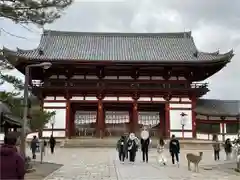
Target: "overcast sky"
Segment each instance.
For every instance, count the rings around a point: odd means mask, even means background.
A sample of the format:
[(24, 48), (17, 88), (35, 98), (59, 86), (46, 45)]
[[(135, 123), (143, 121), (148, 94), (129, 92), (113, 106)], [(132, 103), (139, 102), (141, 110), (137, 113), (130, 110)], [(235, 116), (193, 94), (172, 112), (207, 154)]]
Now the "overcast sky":
[[(225, 0), (125, 0), (76, 0), (74, 4), (63, 13), (62, 17), (53, 24), (45, 26), (45, 29), (50, 29), (66, 31), (116, 32), (166, 32), (187, 31), (191, 30), (196, 44), (199, 50), (210, 52), (218, 50), (225, 52), (234, 49), (235, 55), (231, 62), (219, 72), (205, 81), (209, 83), (210, 91), (204, 98), (225, 99), (236, 99), (240, 100), (240, 46), (240, 0), (233, 0), (229, 1)], [(31, 49), (37, 47), (42, 29), (32, 26), (28, 26), (31, 31), (19, 25), (15, 24), (8, 20), (0, 19), (0, 27), (11, 33), (22, 37), (26, 37), (26, 39), (17, 38), (7, 34), (2, 31), (0, 35), (0, 46), (3, 46), (14, 49), (18, 47), (22, 49)], [(10, 90), (11, 86), (4, 84), (0, 89), (6, 89)], [(14, 74), (22, 76), (14, 70)]]

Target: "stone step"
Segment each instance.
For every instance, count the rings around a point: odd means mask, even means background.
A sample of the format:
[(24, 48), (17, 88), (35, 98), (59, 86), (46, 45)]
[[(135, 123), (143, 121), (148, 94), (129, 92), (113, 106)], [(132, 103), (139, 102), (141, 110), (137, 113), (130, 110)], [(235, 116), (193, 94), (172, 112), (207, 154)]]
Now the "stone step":
[[(79, 148), (81, 147), (88, 148), (98, 147), (105, 148), (103, 147), (107, 148), (111, 147), (112, 148), (116, 148), (117, 138), (107, 138), (103, 139), (91, 138), (77, 138), (73, 139), (68, 139), (64, 141), (63, 146), (63, 147), (68, 148)], [(191, 140), (180, 140), (180, 144), (181, 148), (188, 149), (204, 149), (208, 150), (212, 149), (212, 142), (210, 141)], [(151, 147), (156, 148), (157, 146), (157, 140), (152, 140)], [(168, 139), (167, 144), (169, 141)]]

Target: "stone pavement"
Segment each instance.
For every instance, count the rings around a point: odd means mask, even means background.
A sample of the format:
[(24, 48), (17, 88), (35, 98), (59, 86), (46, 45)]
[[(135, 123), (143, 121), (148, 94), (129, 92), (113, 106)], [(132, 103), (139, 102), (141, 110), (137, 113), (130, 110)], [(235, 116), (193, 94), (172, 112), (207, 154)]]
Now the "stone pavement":
[[(156, 160), (156, 152), (153, 148), (149, 153), (150, 155), (148, 164), (141, 162), (141, 156), (140, 152), (138, 152), (136, 161), (134, 165), (130, 164), (127, 160), (124, 164), (119, 163), (115, 149), (111, 148), (94, 148), (90, 149), (86, 148), (82, 149), (73, 148), (67, 149), (62, 149), (58, 148), (53, 156), (48, 151), (44, 159), (45, 161), (63, 164), (64, 166), (59, 169), (52, 174), (45, 178), (45, 180), (178, 180), (201, 180), (205, 179), (212, 180), (225, 180), (223, 179), (232, 180), (239, 180), (239, 175), (233, 171), (224, 171), (216, 167), (222, 164), (227, 163), (223, 160), (216, 163), (213, 159), (212, 152), (210, 151), (204, 151), (204, 156), (202, 161), (200, 164), (200, 173), (191, 172), (187, 170), (187, 164), (185, 158), (185, 154), (189, 151), (181, 151), (181, 160), (179, 169), (177, 166), (171, 165), (169, 153), (167, 151), (166, 154), (168, 161), (168, 166), (163, 166), (159, 165)], [(212, 170), (204, 170), (203, 167), (212, 167)], [(224, 157), (222, 154), (222, 160)]]

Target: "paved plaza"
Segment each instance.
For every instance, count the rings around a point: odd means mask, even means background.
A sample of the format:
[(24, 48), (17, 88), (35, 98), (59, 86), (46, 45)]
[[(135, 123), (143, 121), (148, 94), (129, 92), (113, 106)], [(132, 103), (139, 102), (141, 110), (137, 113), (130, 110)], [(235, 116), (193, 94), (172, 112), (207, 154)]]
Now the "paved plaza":
[[(93, 148), (92, 149), (86, 148), (79, 149), (75, 148), (70, 149), (58, 148), (53, 156), (48, 151), (43, 161), (59, 163), (65, 165), (44, 179), (47, 180), (176, 180), (200, 180), (204, 179), (213, 180), (225, 179), (230, 180), (239, 180), (239, 176), (231, 170), (226, 167), (221, 169), (222, 168), (216, 168), (222, 164), (230, 163), (223, 160), (216, 163), (213, 159), (212, 152), (210, 151), (204, 151), (204, 155), (203, 160), (200, 165), (200, 173), (191, 172), (187, 170), (187, 164), (185, 158), (185, 154), (189, 151), (181, 151), (181, 161), (179, 169), (177, 166), (171, 165), (169, 153), (166, 152), (168, 160), (168, 166), (163, 166), (159, 165), (156, 160), (156, 152), (153, 148), (150, 152), (149, 164), (141, 163), (141, 154), (138, 152), (136, 163), (133, 165), (126, 161), (124, 165), (118, 161), (115, 149), (105, 148), (107, 149)], [(222, 160), (224, 157), (222, 154)], [(204, 167), (207, 167), (207, 171)]]

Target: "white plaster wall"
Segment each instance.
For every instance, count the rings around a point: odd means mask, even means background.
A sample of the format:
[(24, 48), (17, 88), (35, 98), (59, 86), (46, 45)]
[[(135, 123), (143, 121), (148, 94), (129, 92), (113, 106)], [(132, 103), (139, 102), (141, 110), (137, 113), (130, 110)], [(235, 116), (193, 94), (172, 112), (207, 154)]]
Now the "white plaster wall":
[(56, 100), (66, 100), (65, 97), (60, 96), (56, 96)]
[[(218, 139), (219, 141), (223, 141), (223, 136), (222, 135), (218, 135)], [(212, 140), (211, 138), (210, 140)]]
[(84, 100), (84, 97), (80, 96), (74, 96), (70, 99), (73, 100)]
[[(64, 138), (65, 136), (65, 131), (53, 131), (53, 136), (56, 137), (60, 137)], [(45, 137), (50, 137), (52, 133), (52, 131), (43, 131), (42, 136)]]
[(184, 117), (186, 118), (185, 121), (186, 125), (185, 123), (184, 129), (188, 130), (192, 130), (192, 110), (170, 110), (170, 130), (180, 130), (182, 129), (181, 120), (181, 115), (180, 115), (182, 112), (186, 114), (188, 116)]
[(0, 141), (4, 141), (4, 133), (0, 133)]
[[(174, 133), (175, 137), (180, 138), (182, 138), (182, 132), (174, 132), (170, 131), (170, 135), (171, 137)], [(192, 138), (192, 132), (184, 132), (184, 138)]]
[(64, 102), (44, 102), (43, 107), (66, 107), (66, 103)]
[(171, 97), (170, 102), (175, 102), (173, 101), (177, 102), (175, 101), (180, 101), (180, 98), (172, 98)]
[(168, 105), (170, 106), (168, 107), (173, 108), (184, 108), (182, 109), (187, 108), (192, 108), (192, 104), (182, 104), (176, 103), (172, 103)]
[(141, 97), (137, 100), (140, 101), (144, 101), (151, 102), (151, 97)]
[(118, 97), (106, 97), (102, 100), (105, 101), (117, 101), (118, 99)]
[(236, 134), (234, 135), (225, 135), (225, 139), (229, 138), (232, 142), (233, 140), (238, 138), (238, 135)]
[(197, 115), (196, 118), (197, 119), (203, 120), (207, 120), (207, 116), (201, 115)]
[(209, 137), (208, 134), (197, 133), (196, 136), (197, 139), (206, 140), (208, 140)]
[[(226, 124), (224, 123), (220, 123), (220, 133), (226, 133)], [(224, 130), (223, 128), (224, 125)], [(223, 125), (223, 126), (222, 127), (222, 125)]]
[[(55, 121), (54, 128), (59, 129), (65, 129), (66, 127), (65, 121), (66, 119), (66, 109), (43, 109), (46, 111), (51, 112), (55, 111), (56, 115), (55, 116)], [(51, 128), (51, 124), (50, 122), (46, 124), (47, 128)]]
[(28, 134), (26, 138), (27, 140), (31, 140), (33, 137), (34, 136), (38, 137), (38, 132), (34, 132), (29, 134)]

